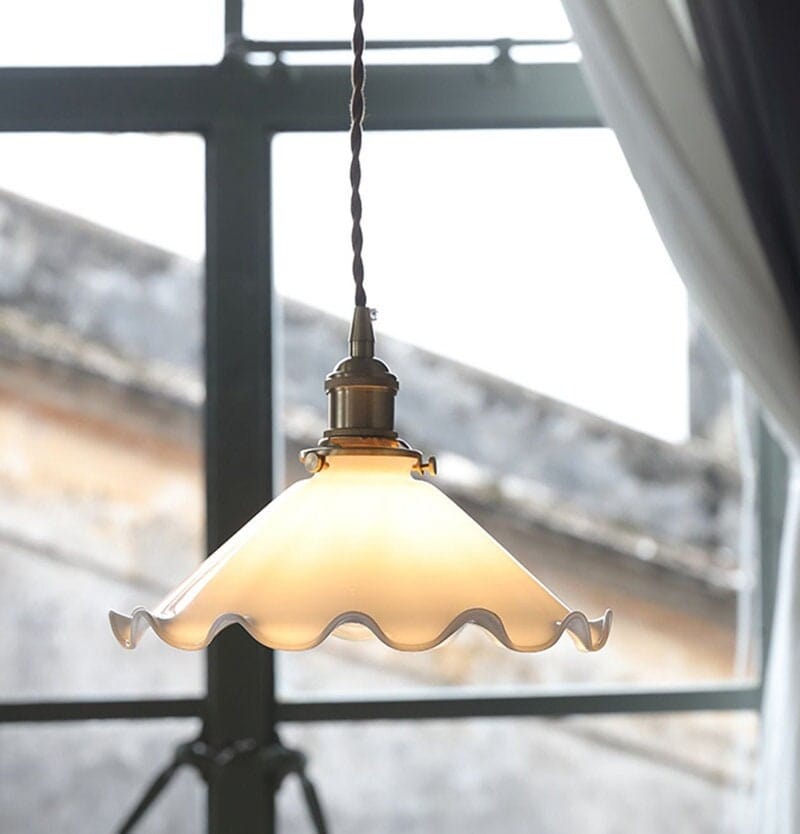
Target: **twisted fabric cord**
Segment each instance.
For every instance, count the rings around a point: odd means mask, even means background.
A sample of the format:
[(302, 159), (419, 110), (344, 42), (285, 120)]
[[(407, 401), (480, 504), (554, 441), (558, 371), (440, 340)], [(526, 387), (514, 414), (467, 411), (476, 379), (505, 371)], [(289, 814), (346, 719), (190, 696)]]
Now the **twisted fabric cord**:
[(362, 257), (363, 238), (361, 226), (362, 208), (360, 189), (361, 176), (360, 155), (362, 143), (362, 131), (365, 109), (365, 71), (363, 62), (364, 38), (362, 26), (364, 7), (364, 0), (354, 0), (353, 10), (354, 22), (354, 29), (352, 41), (353, 61), (351, 77), (352, 83), (352, 93), (350, 105), (351, 124), (350, 133), (351, 158), (350, 173), (352, 230), (351, 237), (353, 253), (352, 270), (356, 287), (355, 296), (355, 306), (366, 307), (366, 294), (364, 288), (364, 269)]

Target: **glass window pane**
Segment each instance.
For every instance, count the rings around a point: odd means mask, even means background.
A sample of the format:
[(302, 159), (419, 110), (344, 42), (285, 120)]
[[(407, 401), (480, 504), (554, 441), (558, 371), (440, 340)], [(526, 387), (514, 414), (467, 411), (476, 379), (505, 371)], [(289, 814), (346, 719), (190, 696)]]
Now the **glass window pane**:
[(134, 3), (110, 3), (105, 0), (27, 0), (23, 3), (5, 4), (0, 15), (0, 60), (4, 66), (108, 66), (198, 64), (214, 63), (222, 58), (224, 42), (224, 0), (138, 0)]
[[(456, 133), (368, 133), (364, 147), (363, 184), (366, 284), (369, 303), (378, 309), (379, 354), (399, 376), (398, 429), (407, 441), (440, 459), (439, 484), (569, 604), (597, 617), (609, 606), (616, 615), (611, 641), (598, 655), (577, 654), (569, 639), (542, 656), (507, 653), (477, 629), (466, 629), (445, 647), (419, 655), (397, 654), (375, 642), (352, 644), (333, 639), (313, 653), (281, 655), (279, 683), (287, 697), (363, 691), (392, 692), (444, 685), (519, 686), (567, 683), (679, 683), (751, 676), (737, 613), (738, 596), (751, 594), (753, 580), (739, 555), (741, 485), (726, 365), (694, 319), (690, 328), (686, 295), (611, 132), (604, 130), (542, 130)], [(315, 443), (326, 423), (323, 379), (344, 352), (351, 293), (346, 136), (283, 135), (274, 140), (274, 249), (277, 288), (284, 297), (284, 416), (287, 480), (304, 476), (295, 453)], [(723, 382), (689, 397), (690, 351), (693, 381), (699, 368)]]
[[(399, 48), (374, 50), (368, 53), (368, 66), (423, 64), (427, 65), (444, 64), (489, 64), (498, 57), (498, 49), (492, 45), (472, 47)], [(288, 50), (280, 53), (282, 62), (289, 66), (340, 65), (349, 66), (352, 61), (352, 51), (343, 50)], [(548, 46), (540, 48), (538, 61), (551, 60), (561, 62), (570, 62), (575, 60), (572, 44), (555, 47)], [(258, 53), (248, 59), (252, 62), (263, 59), (264, 53)]]
[[(44, 830), (57, 831), (61, 834), (79, 834), (116, 831), (154, 777), (171, 759), (175, 745), (193, 739), (200, 731), (199, 721), (190, 720), (162, 720), (158, 721), (112, 721), (43, 726), (20, 725), (0, 727), (0, 818), (3, 830), (17, 834), (39, 834)], [(136, 828), (137, 834), (157, 834), (168, 831), (172, 834), (193, 834), (205, 828), (205, 788), (196, 772), (188, 768), (180, 771)]]
[[(711, 714), (575, 718), (555, 721), (504, 719), (288, 726), (283, 731), (284, 742), (301, 747), (309, 756), (311, 776), (317, 781), (332, 829), (343, 834), (367, 830), (376, 834), (430, 832), (473, 834), (501, 830), (510, 834), (559, 834), (565, 831), (587, 831), (598, 834), (632, 831), (665, 834), (686, 830), (696, 834), (731, 834), (743, 830), (756, 721), (751, 715)], [(299, 830), (307, 824), (298, 787), (287, 780), (278, 802), (281, 830)]]
[[(378, 309), (379, 331), (668, 441), (684, 440), (687, 435), (687, 319), (685, 291), (662, 245), (619, 148), (610, 130), (558, 130), (368, 133), (363, 150), (364, 251), (370, 303)], [(349, 142), (343, 134), (285, 134), (275, 138), (275, 265), (278, 290), (288, 297), (349, 317)], [(314, 246), (301, 245), (310, 236)]]
[[(453, 39), (542, 38), (554, 39), (569, 38), (572, 32), (559, 0), (538, 0), (534, 3), (523, 0), (496, 0), (490, 4), (476, 0), (449, 0), (434, 3), (412, 0), (402, 4), (378, 3), (367, 6), (365, 17), (367, 40)], [(343, 0), (305, 0), (301, 2), (283, 3), (276, 0), (244, 0), (244, 26), (246, 34), (253, 38), (275, 40), (349, 40), (352, 28), (352, 4)]]
[(203, 143), (198, 137), (41, 136), (0, 136), (0, 518), (0, 625), (10, 638), (0, 644), (0, 699), (22, 699), (199, 693), (204, 659), (149, 640), (141, 653), (127, 653), (112, 639), (106, 610), (154, 602), (198, 563), (204, 550), (200, 418), (204, 396), (200, 372), (202, 357), (202, 272), (199, 260), (175, 253), (192, 250), (203, 237)]

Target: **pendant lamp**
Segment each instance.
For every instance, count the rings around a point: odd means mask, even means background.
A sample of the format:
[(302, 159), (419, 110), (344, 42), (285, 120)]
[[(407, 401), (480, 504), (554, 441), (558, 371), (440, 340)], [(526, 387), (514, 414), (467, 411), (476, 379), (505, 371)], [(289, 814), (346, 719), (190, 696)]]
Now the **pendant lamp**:
[(137, 607), (128, 615), (110, 611), (111, 630), (124, 648), (135, 648), (148, 626), (165, 642), (179, 649), (203, 649), (221, 629), (238, 622), (258, 642), (279, 650), (310, 650), (331, 634), (354, 639), (373, 635), (393, 649), (416, 652), (437, 646), (467, 624), (480, 625), (506, 647), (523, 653), (548, 649), (567, 631), (581, 650), (596, 651), (606, 643), (611, 625), (611, 610), (595, 621), (568, 607), (447, 496), (428, 481), (436, 472), (436, 464), (397, 436), (394, 426), (394, 403), (399, 381), (376, 355), (371, 310), (367, 307), (363, 281), (359, 155), (364, 111), (363, 0), (355, 0), (355, 16), (350, 171), (355, 308), (349, 336), (349, 353), (325, 379), (330, 423), (317, 447), (303, 451), (300, 458), (310, 476), (292, 485), (259, 512), (153, 609)]

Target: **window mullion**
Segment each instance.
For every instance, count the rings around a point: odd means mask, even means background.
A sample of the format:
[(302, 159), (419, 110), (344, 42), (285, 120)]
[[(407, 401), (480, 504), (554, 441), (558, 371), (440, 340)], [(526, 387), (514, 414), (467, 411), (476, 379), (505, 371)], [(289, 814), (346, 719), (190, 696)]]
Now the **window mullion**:
[[(273, 491), (272, 298), (270, 243), (270, 142), (254, 123), (215, 128), (207, 140), (206, 391), (205, 451), (206, 455), (207, 536), (208, 552), (212, 552), (270, 500)], [(246, 738), (260, 744), (270, 744), (274, 731), (274, 669), (272, 652), (255, 642), (237, 625), (221, 632), (208, 649), (208, 695), (204, 736), (211, 745), (221, 747)], [(274, 796), (265, 786), (258, 757), (243, 757), (209, 775), (209, 834), (268, 834), (274, 830)]]

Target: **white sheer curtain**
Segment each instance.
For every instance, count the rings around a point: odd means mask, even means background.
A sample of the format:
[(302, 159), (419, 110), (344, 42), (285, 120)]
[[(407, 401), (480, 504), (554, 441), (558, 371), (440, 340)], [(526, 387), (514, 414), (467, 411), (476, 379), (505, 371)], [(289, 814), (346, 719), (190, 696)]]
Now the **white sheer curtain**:
[(688, 17), (675, 0), (563, 0), (582, 52), (587, 80), (609, 125), (615, 132), (667, 248), (694, 301), (733, 362), (738, 366), (771, 416), (789, 454), (791, 471), (769, 666), (767, 670), (758, 792), (757, 825), (758, 834), (800, 834), (800, 801), (797, 797), (800, 768), (800, 418), (800, 351), (743, 200), (692, 44)]

